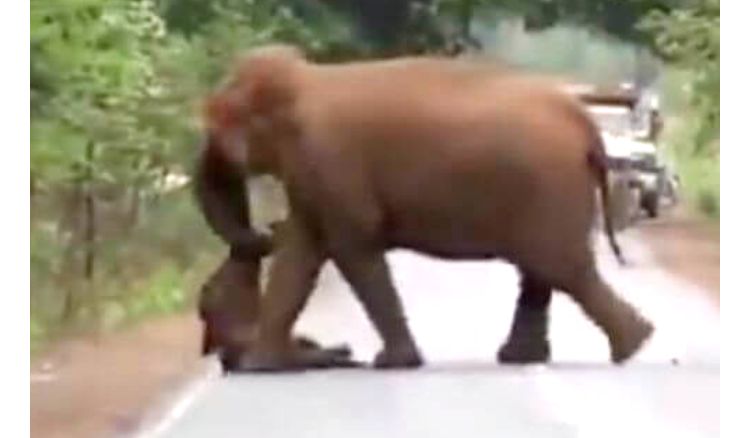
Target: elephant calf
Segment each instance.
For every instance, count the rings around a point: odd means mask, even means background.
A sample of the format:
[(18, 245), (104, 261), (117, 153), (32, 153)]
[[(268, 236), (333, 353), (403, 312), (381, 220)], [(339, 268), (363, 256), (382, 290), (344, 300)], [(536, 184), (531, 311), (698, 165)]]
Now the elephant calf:
[[(201, 288), (198, 306), (199, 315), (203, 324), (202, 354), (206, 355), (217, 352), (224, 371), (234, 371), (238, 369), (238, 361), (242, 354), (251, 350), (252, 343), (248, 338), (258, 320), (260, 301), (260, 281), (261, 259), (271, 253), (273, 242), (283, 230), (283, 224), (274, 224), (274, 237), (260, 234), (250, 227), (248, 214), (249, 210), (242, 175), (223, 171), (222, 159), (212, 154), (212, 148), (206, 147), (198, 162), (198, 170), (196, 174), (195, 194), (207, 223), (230, 247), (230, 252)], [(350, 360), (351, 352), (347, 345), (324, 348), (307, 336), (296, 336), (293, 340), (294, 349), (326, 353), (331, 360), (326, 366), (348, 367), (356, 364)]]

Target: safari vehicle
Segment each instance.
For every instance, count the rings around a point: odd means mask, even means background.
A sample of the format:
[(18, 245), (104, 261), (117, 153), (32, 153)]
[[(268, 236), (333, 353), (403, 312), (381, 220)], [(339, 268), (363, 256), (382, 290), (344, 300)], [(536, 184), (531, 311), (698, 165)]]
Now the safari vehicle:
[(625, 208), (629, 220), (635, 220), (642, 210), (651, 218), (659, 217), (662, 200), (665, 195), (674, 193), (666, 166), (661, 161), (657, 151), (656, 142), (661, 126), (656, 96), (649, 97), (625, 87), (613, 90), (598, 90), (593, 87), (577, 86), (569, 90), (575, 94), (584, 102), (601, 130), (610, 163), (617, 173), (616, 181), (627, 180), (627, 189), (614, 188), (617, 196), (624, 192), (627, 200), (619, 199), (615, 200), (628, 204), (635, 203), (635, 208)]

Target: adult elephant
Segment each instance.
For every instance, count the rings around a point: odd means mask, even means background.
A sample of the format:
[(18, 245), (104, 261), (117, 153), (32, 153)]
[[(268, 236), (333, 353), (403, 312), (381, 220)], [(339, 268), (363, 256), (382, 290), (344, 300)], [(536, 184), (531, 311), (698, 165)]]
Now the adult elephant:
[[(607, 205), (606, 159), (598, 131), (578, 102), (544, 81), (507, 71), (498, 72), (456, 60), (413, 58), (322, 66), (307, 61), (296, 49), (282, 46), (257, 49), (239, 61), (227, 82), (206, 100), (205, 125), (216, 151), (227, 163), (226, 172), (275, 174), (284, 182), (290, 203), (289, 228), (279, 247), (262, 303), (254, 350), (243, 358), (243, 367), (252, 370), (278, 370), (315, 365), (331, 359), (322, 354), (304, 354), (289, 347), (289, 332), (312, 290), (323, 261), (331, 257), (353, 289), (385, 345), (375, 359), (376, 368), (416, 367), (423, 362), (409, 329), (383, 253), (391, 248), (406, 248), (449, 259), (503, 259), (517, 266), (521, 274), (521, 294), (508, 341), (497, 355), (501, 361), (528, 362), (548, 359), (547, 314), (552, 288), (567, 292), (608, 337), (613, 362), (620, 362), (632, 356), (654, 329), (633, 307), (618, 297), (599, 274), (589, 239), (594, 217), (597, 187)], [(613, 249), (619, 255), (607, 213), (604, 226)]]

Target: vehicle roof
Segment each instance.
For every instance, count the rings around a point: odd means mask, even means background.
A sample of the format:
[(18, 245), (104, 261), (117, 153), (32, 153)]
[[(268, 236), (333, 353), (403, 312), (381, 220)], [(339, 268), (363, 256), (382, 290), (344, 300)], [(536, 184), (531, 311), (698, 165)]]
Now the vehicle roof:
[(606, 105), (613, 106), (625, 106), (632, 108), (636, 106), (639, 98), (631, 93), (603, 92), (592, 92), (588, 93), (576, 94), (584, 102), (588, 104)]
[(599, 87), (588, 84), (569, 84), (564, 87), (566, 91), (574, 95), (580, 99), (585, 103), (589, 104), (602, 105), (625, 106), (633, 108), (638, 104), (639, 98), (638, 93), (632, 90), (620, 88), (611, 88)]

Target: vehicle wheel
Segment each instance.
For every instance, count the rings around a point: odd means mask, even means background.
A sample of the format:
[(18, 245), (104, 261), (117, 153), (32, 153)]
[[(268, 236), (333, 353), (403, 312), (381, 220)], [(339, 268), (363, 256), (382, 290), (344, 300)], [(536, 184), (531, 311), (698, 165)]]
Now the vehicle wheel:
[(633, 196), (633, 192), (630, 187), (627, 179), (618, 175), (611, 180), (610, 191), (611, 196), (610, 203), (610, 213), (615, 231), (621, 231), (632, 225), (635, 218), (634, 211), (638, 209), (638, 200)]
[(659, 215), (659, 199), (658, 192), (654, 191), (649, 191), (644, 193), (643, 194), (642, 203), (642, 207), (646, 212), (649, 218), (657, 218)]
[(642, 194), (640, 188), (630, 188), (628, 192), (628, 202), (627, 206), (628, 210), (628, 225), (634, 225), (640, 220), (641, 216), (641, 206), (640, 208)]

